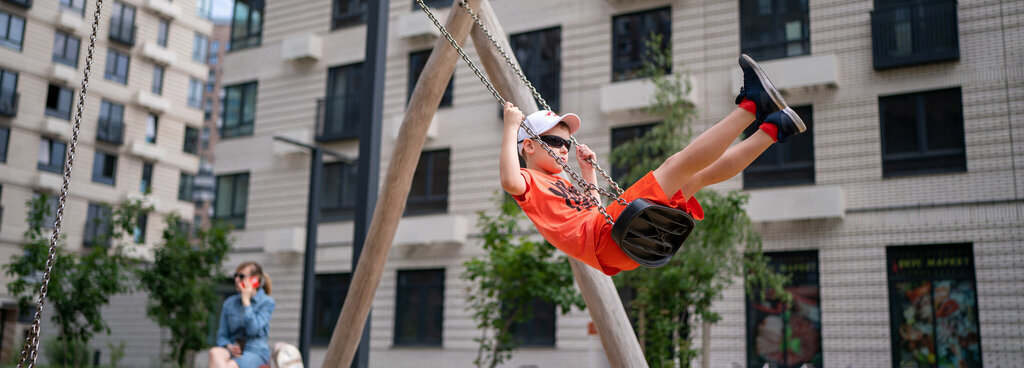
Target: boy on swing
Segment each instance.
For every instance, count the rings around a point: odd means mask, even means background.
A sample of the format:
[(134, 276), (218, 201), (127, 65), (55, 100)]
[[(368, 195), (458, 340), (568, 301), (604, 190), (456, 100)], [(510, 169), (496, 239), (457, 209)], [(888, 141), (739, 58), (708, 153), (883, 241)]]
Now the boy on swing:
[[(738, 174), (771, 145), (807, 129), (802, 120), (786, 103), (760, 67), (748, 55), (741, 55), (739, 60), (744, 82), (736, 99), (737, 108), (655, 169), (624, 191), (620, 197), (628, 203), (639, 198), (687, 212), (696, 220), (703, 219), (703, 211), (694, 194), (705, 186), (721, 182)], [(501, 186), (512, 195), (546, 240), (570, 256), (609, 275), (636, 268), (640, 265), (627, 255), (612, 239), (610, 225), (586, 196), (565, 179), (555, 175), (562, 171), (561, 165), (521, 127), (523, 113), (509, 102), (504, 108), (504, 126), (499, 165)], [(571, 143), (569, 137), (580, 129), (581, 119), (575, 114), (558, 115), (544, 110), (529, 114), (524, 123), (566, 163)], [(597, 156), (585, 145), (577, 145), (576, 154), (583, 179), (592, 184), (597, 182), (595, 170), (588, 160)], [(761, 122), (757, 132), (733, 147), (728, 146), (754, 121)], [(613, 201), (605, 210), (613, 219), (618, 217), (625, 207)], [(518, 155), (523, 157), (527, 167), (520, 169)]]

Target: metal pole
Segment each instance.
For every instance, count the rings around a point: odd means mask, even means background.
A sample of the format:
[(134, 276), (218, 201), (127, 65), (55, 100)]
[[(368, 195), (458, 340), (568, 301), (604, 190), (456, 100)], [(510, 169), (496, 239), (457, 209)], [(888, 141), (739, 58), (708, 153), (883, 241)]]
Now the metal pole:
[(299, 344), (304, 366), (309, 366), (310, 349), (312, 342), (315, 282), (315, 267), (317, 240), (317, 232), (320, 215), (319, 207), (321, 194), (322, 160), (323, 150), (317, 147), (311, 147), (310, 178), (307, 210), (306, 237), (304, 260), (300, 336)]
[[(359, 159), (358, 172), (361, 179), (358, 189), (358, 201), (355, 214), (354, 225), (352, 268), (353, 272), (357, 267), (376, 204), (379, 180), (380, 152), (384, 83), (387, 43), (388, 15), (388, 0), (375, 0), (368, 3), (367, 33), (364, 64), (363, 91), (367, 91), (369, 100), (365, 104), (369, 109), (364, 111), (359, 137)], [(351, 367), (365, 368), (369, 366), (369, 350), (371, 313), (367, 315), (362, 335)], [(357, 288), (362, 285), (352, 285), (350, 287)]]

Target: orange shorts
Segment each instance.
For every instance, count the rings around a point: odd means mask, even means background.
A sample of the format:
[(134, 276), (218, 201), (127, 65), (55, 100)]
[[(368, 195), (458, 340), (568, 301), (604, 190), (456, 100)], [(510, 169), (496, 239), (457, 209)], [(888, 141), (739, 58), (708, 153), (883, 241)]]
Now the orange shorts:
[[(645, 176), (631, 186), (620, 196), (627, 204), (638, 198), (642, 198), (658, 204), (682, 210), (690, 214), (696, 221), (704, 218), (703, 209), (695, 197), (685, 199), (681, 191), (677, 191), (671, 198), (667, 198), (664, 191), (653, 175), (653, 172), (648, 172)], [(603, 216), (597, 218), (605, 224), (597, 228), (599, 232), (596, 254), (605, 274), (612, 275), (624, 270), (631, 270), (636, 268), (640, 265), (628, 257), (612, 239), (611, 234), (612, 225), (606, 223)], [(616, 201), (606, 206), (606, 211), (613, 219), (617, 219), (625, 207)]]

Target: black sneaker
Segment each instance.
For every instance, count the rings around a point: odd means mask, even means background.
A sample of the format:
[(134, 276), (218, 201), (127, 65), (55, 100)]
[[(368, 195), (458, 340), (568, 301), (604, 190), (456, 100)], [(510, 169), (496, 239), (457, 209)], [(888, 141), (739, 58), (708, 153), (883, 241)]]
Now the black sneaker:
[(777, 138), (778, 142), (784, 142), (790, 137), (799, 133), (806, 131), (806, 126), (798, 114), (793, 110), (787, 106), (781, 110), (771, 113), (765, 118), (764, 122), (776, 126), (778, 130)]
[(781, 94), (772, 84), (763, 70), (759, 67), (755, 61), (746, 54), (742, 54), (739, 59), (739, 64), (743, 72), (743, 80), (744, 84), (741, 88), (739, 94), (736, 98), (735, 103), (738, 104), (744, 99), (748, 99), (754, 102), (756, 106), (756, 121), (762, 121), (771, 113), (786, 108), (787, 105)]

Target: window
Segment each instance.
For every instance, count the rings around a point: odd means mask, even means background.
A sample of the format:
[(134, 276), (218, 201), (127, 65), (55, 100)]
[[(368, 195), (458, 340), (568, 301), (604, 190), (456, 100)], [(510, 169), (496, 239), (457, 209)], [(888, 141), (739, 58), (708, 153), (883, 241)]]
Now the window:
[(0, 11), (0, 45), (21, 51), (24, 37), (25, 25), (25, 19), (21, 17), (2, 11)]
[(823, 363), (821, 333), (821, 311), (818, 263), (818, 251), (801, 251), (765, 253), (771, 268), (778, 273), (790, 276), (791, 281), (783, 288), (794, 296), (794, 303), (789, 306), (782, 302), (770, 299), (775, 295), (769, 290), (765, 290), (767, 298), (763, 299), (759, 296), (762, 290), (755, 290), (746, 296), (746, 339), (748, 367), (759, 368), (765, 365), (773, 367), (801, 367), (806, 365), (821, 367)]
[(111, 216), (112, 212), (109, 206), (93, 203), (88, 204), (87, 216), (84, 235), (84, 245), (89, 246), (110, 246), (110, 241), (109, 237), (112, 232)]
[(220, 45), (218, 40), (212, 40), (209, 47), (208, 54), (207, 64), (213, 66), (217, 65), (219, 62), (219, 49)]
[(192, 54), (192, 58), (194, 61), (206, 63), (207, 59), (207, 54), (209, 46), (210, 41), (208, 37), (199, 33), (195, 33), (194, 38)]
[(260, 45), (261, 40), (264, 0), (235, 0), (233, 9), (230, 42), (230, 50), (238, 50)]
[[(649, 132), (657, 123), (623, 127), (611, 129), (611, 146), (613, 150), (623, 144), (632, 140), (641, 138)], [(624, 188), (626, 188), (633, 183), (626, 183), (622, 180), (630, 170), (630, 165), (612, 165), (611, 170), (611, 175), (615, 180), (620, 181), (620, 185)]]
[(961, 89), (957, 88), (879, 97), (883, 172), (883, 177), (891, 177), (938, 173), (967, 171), (965, 149)]
[(740, 0), (740, 18), (741, 48), (742, 52), (757, 60), (765, 60), (810, 54), (810, 38), (808, 10), (808, 0)]
[(80, 45), (80, 39), (58, 30), (56, 33), (54, 42), (52, 60), (59, 63), (74, 67), (77, 67)]
[[(612, 21), (613, 32), (612, 81), (619, 81), (640, 78), (643, 64), (648, 58), (644, 55), (647, 50), (647, 42), (650, 38), (652, 33), (662, 36), (661, 48), (666, 50), (671, 43), (671, 8), (662, 8), (615, 16)], [(671, 73), (667, 69), (665, 73)]]
[(199, 130), (190, 126), (186, 126), (185, 133), (183, 151), (187, 153), (194, 154), (198, 154), (199, 136)]
[(195, 175), (189, 174), (182, 172), (180, 174), (177, 199), (183, 201), (192, 201), (193, 196), (194, 184)]
[(135, 24), (134, 26), (135, 14), (135, 7), (115, 0), (113, 5), (111, 19), (109, 34), (110, 39), (129, 46), (134, 44)]
[(351, 273), (334, 273), (330, 274), (317, 274), (314, 301), (313, 324), (314, 328), (312, 340), (313, 345), (325, 346), (329, 343), (348, 292), (351, 277)]
[[(423, 50), (425, 51), (414, 52), (409, 54), (409, 79), (407, 91), (407, 104), (411, 99), (412, 93), (429, 57), (431, 50)], [(440, 107), (450, 107), (452, 104), (453, 77), (449, 79), (449, 80), (440, 102)]]
[(152, 188), (153, 182), (152, 183), (153, 169), (153, 164), (147, 162), (143, 162), (142, 177), (140, 183), (140, 193), (148, 194), (152, 192)]
[(510, 46), (520, 64), (521, 69), (553, 111), (559, 111), (560, 103), (560, 82), (561, 60), (560, 53), (561, 27), (547, 29), (511, 35), (509, 39)]
[(33, 193), (33, 198), (37, 199), (44, 196), (45, 205), (43, 209), (44, 213), (42, 213), (42, 227), (49, 229), (52, 229), (55, 225), (56, 219), (56, 215), (59, 205), (59, 196), (42, 193)]
[(876, 1), (871, 16), (873, 59), (875, 70), (959, 59), (959, 42), (957, 2), (950, 0), (916, 0)]
[(2, 126), (0, 126), (0, 162), (7, 162), (8, 141), (9, 143), (10, 128)]
[(158, 117), (152, 114), (147, 114), (145, 140), (148, 143), (155, 144), (157, 137), (159, 121)]
[(111, 49), (108, 49), (105, 71), (105, 78), (117, 82), (124, 84), (127, 84), (129, 62), (130, 58), (127, 54)]
[(959, 244), (916, 246), (891, 246), (886, 248), (887, 262), (892, 361), (892, 367), (982, 367), (982, 357), (979, 327), (977, 290), (972, 244)]
[(71, 115), (72, 99), (73, 97), (71, 89), (65, 88), (51, 83), (48, 87), (47, 97), (45, 113), (47, 115), (69, 120)]
[(394, 345), (403, 345), (440, 346), (442, 342), (443, 310), (444, 303), (444, 269), (434, 270), (398, 270), (398, 275), (396, 295), (396, 309), (394, 329)]
[(324, 164), (321, 188), (321, 203), (320, 208), (322, 221), (345, 221), (353, 219), (356, 206), (358, 184), (357, 165), (353, 165), (342, 162)]
[(201, 80), (191, 77), (189, 81), (188, 106), (198, 109), (202, 109), (202, 99), (203, 83)]
[(41, 139), (37, 159), (37, 168), (40, 170), (63, 174), (66, 149), (66, 144), (63, 142), (44, 137)]
[(212, 16), (213, 0), (197, 0), (197, 5), (196, 7), (197, 11), (197, 15), (206, 18), (211, 18)]
[[(216, 80), (216, 69), (211, 68), (208, 73), (208, 77), (206, 83), (205, 92), (210, 93), (214, 91)], [(210, 101), (208, 96), (206, 105), (210, 105)]]
[(334, 29), (366, 23), (367, 9), (367, 0), (333, 0), (332, 29)]
[(133, 230), (133, 242), (136, 244), (144, 244), (146, 236), (146, 231), (148, 220), (148, 214), (142, 214), (137, 218), (137, 222)]
[[(811, 106), (793, 107), (793, 109), (802, 119), (807, 127), (807, 131), (792, 137), (784, 144), (773, 144), (743, 171), (743, 185), (745, 189), (749, 189), (778, 186), (808, 184), (814, 184), (815, 178), (813, 132), (813, 110)], [(744, 136), (749, 136), (757, 132), (759, 124), (753, 124), (744, 131)]]
[(214, 219), (227, 222), (232, 225), (237, 229), (244, 228), (249, 188), (249, 174), (246, 173), (231, 175), (222, 175), (216, 177), (216, 194), (214, 208)]
[(162, 47), (167, 47), (169, 34), (169, 21), (165, 19), (160, 19), (158, 23), (156, 43)]
[[(422, 0), (426, 5), (432, 9), (448, 7), (452, 5), (452, 1), (444, 0)], [(420, 7), (416, 0), (412, 0), (412, 11), (421, 11)]]
[(204, 125), (200, 137), (200, 143), (203, 150), (208, 150), (210, 145), (210, 141), (211, 131), (209, 126)]
[(152, 79), (151, 92), (155, 95), (162, 95), (162, 89), (164, 76), (165, 72), (165, 67), (158, 65), (153, 65), (153, 74)]
[(222, 101), (224, 105), (221, 111), (223, 122), (220, 133), (221, 138), (228, 138), (253, 134), (253, 129), (256, 104), (257, 82), (250, 82), (248, 83), (224, 87), (225, 95)]
[(84, 12), (85, 0), (58, 0), (61, 7), (83, 14)]
[(328, 141), (341, 139), (354, 138), (358, 136), (358, 123), (362, 116), (364, 107), (361, 89), (362, 85), (362, 63), (331, 68), (328, 72), (328, 83), (322, 119), (317, 129), (317, 141)]
[(111, 185), (115, 184), (117, 164), (117, 155), (96, 150), (92, 173), (92, 181), (95, 182)]
[(0, 68), (0, 115), (11, 117), (17, 116), (18, 99), (17, 86), (19, 74), (16, 72)]
[(405, 214), (409, 215), (447, 212), (448, 202), (448, 193), (450, 149), (427, 151), (422, 153), (415, 172), (407, 201)]
[(532, 316), (524, 322), (518, 323), (514, 323), (510, 328), (514, 340), (520, 346), (547, 347), (555, 347), (555, 341), (556, 306), (552, 303), (539, 298), (531, 301), (527, 306)]
[(119, 144), (123, 143), (124, 124), (123, 120), (124, 110), (124, 105), (114, 103), (102, 99), (99, 120), (97, 126), (97, 140), (110, 143)]

